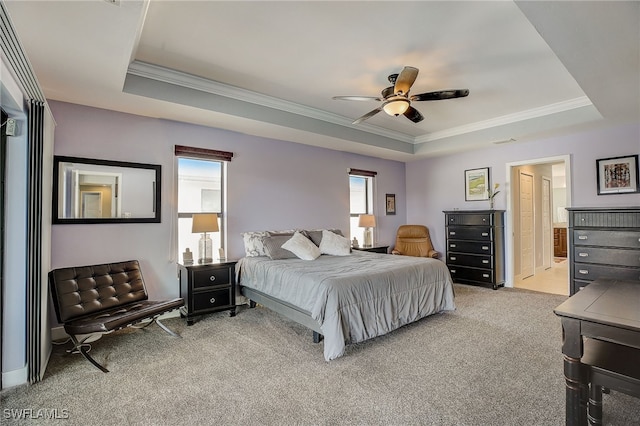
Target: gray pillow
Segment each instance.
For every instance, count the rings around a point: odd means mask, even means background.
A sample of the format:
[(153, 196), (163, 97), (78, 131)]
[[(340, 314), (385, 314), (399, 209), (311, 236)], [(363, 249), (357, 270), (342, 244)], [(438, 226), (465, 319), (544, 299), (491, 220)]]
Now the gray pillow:
[(281, 247), (285, 242), (293, 237), (290, 235), (279, 235), (273, 236), (264, 237), (263, 242), (264, 249), (266, 254), (270, 259), (274, 260), (296, 258), (298, 257), (292, 252)]
[[(315, 245), (319, 247), (321, 243), (322, 239), (322, 235), (323, 229), (318, 229), (320, 230), (306, 230), (302, 232), (308, 237), (308, 238), (312, 240)], [(344, 236), (340, 229), (327, 229), (330, 231), (338, 235), (343, 236)]]

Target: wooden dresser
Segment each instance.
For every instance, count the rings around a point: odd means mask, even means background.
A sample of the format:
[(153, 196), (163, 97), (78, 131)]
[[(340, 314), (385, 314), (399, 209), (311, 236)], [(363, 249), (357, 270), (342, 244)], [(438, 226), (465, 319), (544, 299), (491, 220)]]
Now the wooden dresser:
[(594, 280), (601, 278), (609, 278), (636, 281), (640, 282), (640, 206), (630, 208), (568, 208), (569, 218), (568, 238), (569, 242), (570, 294), (571, 296)]
[(505, 282), (504, 251), (504, 210), (454, 210), (452, 211), (444, 211), (446, 219), (446, 239), (447, 247), (446, 262), (454, 282), (470, 284), (491, 285), (495, 290)]

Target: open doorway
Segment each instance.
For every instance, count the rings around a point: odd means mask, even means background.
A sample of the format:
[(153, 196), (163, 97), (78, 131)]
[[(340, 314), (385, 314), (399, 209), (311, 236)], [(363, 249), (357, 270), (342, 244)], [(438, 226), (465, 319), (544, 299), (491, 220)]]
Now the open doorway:
[(507, 285), (514, 287), (549, 293), (569, 295), (569, 275), (566, 248), (566, 207), (571, 206), (570, 175), (570, 156), (559, 156), (507, 164), (507, 180), (509, 190), (507, 194), (507, 231), (506, 236), (507, 256)]

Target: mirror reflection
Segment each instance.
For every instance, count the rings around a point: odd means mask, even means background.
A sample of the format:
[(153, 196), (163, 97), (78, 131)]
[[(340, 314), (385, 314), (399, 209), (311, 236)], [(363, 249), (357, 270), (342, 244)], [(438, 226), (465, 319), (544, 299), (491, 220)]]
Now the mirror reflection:
[(104, 223), (127, 222), (160, 222), (160, 166), (156, 165), (56, 156), (54, 160), (55, 185), (54, 190), (54, 223)]

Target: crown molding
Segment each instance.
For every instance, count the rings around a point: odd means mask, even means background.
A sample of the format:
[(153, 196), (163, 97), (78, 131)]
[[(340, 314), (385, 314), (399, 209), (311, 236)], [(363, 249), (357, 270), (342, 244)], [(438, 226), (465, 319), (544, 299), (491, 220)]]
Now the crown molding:
[(186, 73), (165, 67), (139, 61), (133, 61), (129, 66), (127, 72), (129, 74), (232, 99), (282, 111), (377, 135), (417, 146), (421, 144), (502, 126), (572, 110), (593, 105), (589, 98), (585, 96), (503, 116), (427, 134), (423, 136), (414, 137), (400, 132), (393, 131), (369, 124), (353, 125), (351, 119), (343, 116), (289, 101), (262, 94), (238, 87)]
[(299, 115), (346, 127), (352, 128), (414, 145), (415, 140), (413, 136), (398, 132), (392, 131), (376, 126), (368, 124), (353, 125), (351, 119), (343, 116), (307, 106), (262, 94), (245, 89), (190, 74), (157, 65), (137, 61), (133, 61), (128, 67), (127, 74), (133, 75), (183, 87), (229, 98)]
[(455, 136), (501, 126), (563, 112), (575, 109), (594, 105), (586, 95), (581, 97), (572, 99), (536, 108), (491, 119), (432, 133), (419, 137), (415, 137), (415, 143), (419, 144)]

